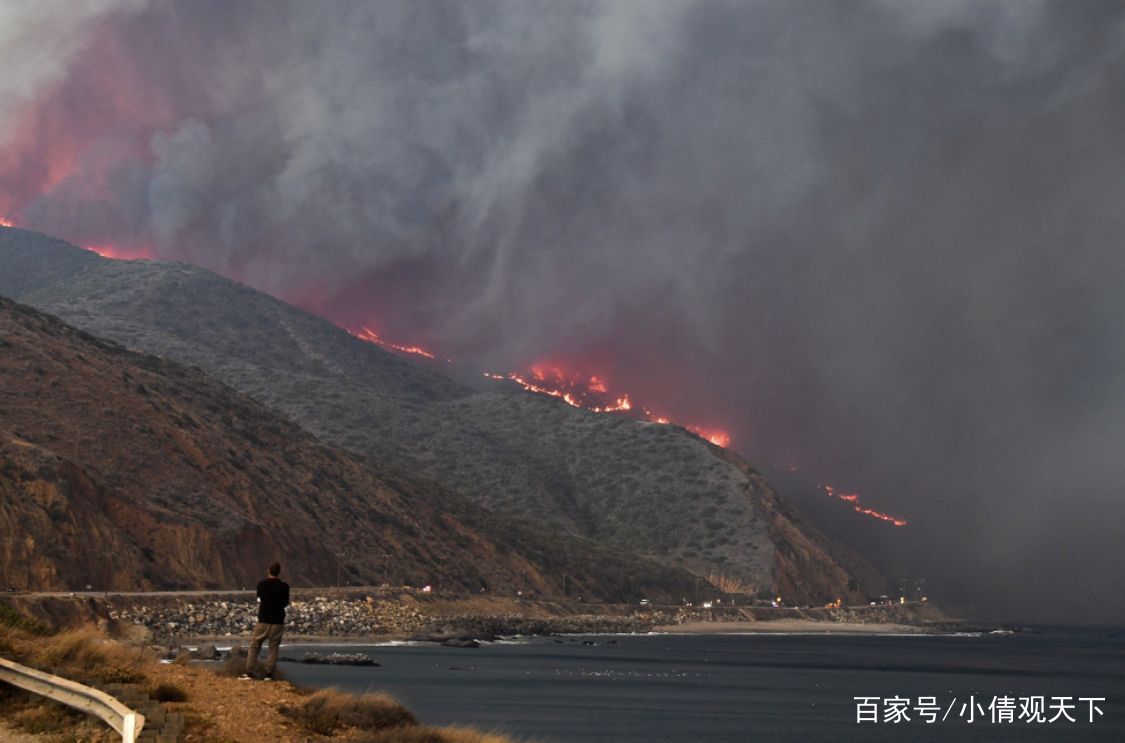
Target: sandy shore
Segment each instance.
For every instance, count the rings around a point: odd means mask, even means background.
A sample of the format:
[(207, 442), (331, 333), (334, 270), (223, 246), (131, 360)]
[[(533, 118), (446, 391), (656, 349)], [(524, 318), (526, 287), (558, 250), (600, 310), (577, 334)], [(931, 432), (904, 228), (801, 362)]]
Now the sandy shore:
[(677, 634), (798, 633), (833, 634), (925, 634), (928, 630), (922, 626), (887, 623), (843, 623), (816, 621), (804, 619), (779, 619), (768, 621), (692, 622), (680, 624), (657, 626), (653, 631)]

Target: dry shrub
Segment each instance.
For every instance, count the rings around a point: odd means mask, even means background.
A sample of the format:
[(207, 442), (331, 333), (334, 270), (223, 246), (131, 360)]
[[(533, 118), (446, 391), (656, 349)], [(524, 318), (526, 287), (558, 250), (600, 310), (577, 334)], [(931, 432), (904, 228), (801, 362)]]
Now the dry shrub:
[(143, 649), (131, 648), (113, 641), (106, 640), (93, 629), (77, 629), (60, 633), (44, 640), (39, 644), (31, 660), (34, 665), (66, 677), (75, 677), (110, 683), (135, 683), (144, 679), (142, 668), (147, 660)]
[(356, 743), (512, 743), (511, 739), (505, 736), (477, 731), (470, 728), (456, 727), (439, 728), (426, 726), (417, 726), (387, 730), (362, 737)]
[(35, 661), (41, 665), (54, 668), (75, 667), (84, 668), (102, 662), (103, 658), (98, 645), (100, 639), (94, 631), (87, 629), (77, 629), (63, 632), (43, 643), (35, 657)]
[(183, 702), (187, 701), (188, 697), (187, 693), (179, 686), (171, 683), (160, 683), (149, 692), (149, 696), (154, 700), (161, 703), (170, 702)]
[(213, 719), (197, 712), (193, 712), (188, 709), (183, 712), (184, 716), (184, 734), (183, 738), (186, 740), (207, 740), (205, 741), (217, 740), (214, 734), (214, 729), (216, 725)]
[(11, 719), (22, 730), (33, 735), (60, 733), (72, 724), (73, 720), (69, 719), (74, 715), (73, 710), (61, 705), (51, 703), (34, 706), (29, 706), (16, 713)]
[(83, 741), (87, 743), (104, 743), (115, 740), (119, 741), (120, 737), (100, 721), (68, 707), (35, 697), (22, 702), (6, 705), (4, 711), (4, 718), (22, 731), (37, 736), (43, 735), (43, 741)]
[(512, 743), (512, 739), (500, 734), (494, 733), (484, 733), (471, 728), (455, 727), (446, 727), (439, 730), (447, 743)]
[(377, 731), (404, 726), (412, 726), (418, 723), (410, 712), (391, 697), (381, 694), (352, 695), (332, 689), (326, 689), (314, 693), (299, 707), (282, 710), (312, 732), (328, 736), (341, 728), (353, 728), (366, 731)]
[(43, 636), (50, 634), (51, 630), (47, 625), (37, 620), (25, 616), (15, 609), (4, 602), (0, 602), (0, 626), (13, 628), (32, 635)]
[[(221, 665), (214, 669), (219, 675), (228, 676), (240, 676), (245, 670), (246, 659), (245, 648), (234, 647), (222, 661)], [(240, 654), (239, 650), (243, 651)]]

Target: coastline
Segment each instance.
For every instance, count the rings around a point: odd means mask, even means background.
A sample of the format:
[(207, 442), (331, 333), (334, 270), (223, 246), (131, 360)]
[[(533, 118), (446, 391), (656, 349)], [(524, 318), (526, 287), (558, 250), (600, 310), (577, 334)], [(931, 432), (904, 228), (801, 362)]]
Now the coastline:
[[(519, 597), (448, 595), (403, 588), (379, 587), (354, 587), (350, 589), (296, 589), (286, 625), (287, 644), (384, 644), (410, 642), (434, 642), (454, 645), (516, 637), (597, 635), (806, 633), (811, 634), (938, 634), (981, 629), (949, 616), (931, 603), (829, 607), (708, 606), (601, 604)], [(95, 624), (113, 636), (135, 643), (173, 648), (188, 644), (224, 646), (246, 644), (253, 621), (253, 604), (245, 597), (223, 592), (13, 597), (13, 604), (45, 624), (70, 627)]]
[[(547, 635), (513, 635), (504, 639), (552, 636), (643, 636), (655, 634), (682, 634), (697, 635), (730, 634), (734, 635), (757, 634), (877, 635), (920, 635), (947, 634), (951, 628), (891, 623), (832, 622), (804, 619), (781, 619), (765, 621), (698, 621), (675, 624), (655, 625), (649, 631), (627, 632), (608, 632), (554, 633)], [(360, 636), (294, 635), (285, 635), (283, 646), (305, 646), (328, 645), (337, 646), (410, 645), (440, 644), (433, 640), (407, 636), (399, 634)], [(182, 646), (203, 646), (211, 644), (223, 648), (247, 643), (249, 637), (249, 632), (244, 636), (203, 637), (186, 637), (181, 640)]]
[(832, 622), (806, 619), (779, 619), (766, 621), (693, 621), (677, 624), (655, 626), (653, 632), (671, 634), (695, 634), (699, 635), (716, 634), (853, 634), (857, 635), (916, 634), (934, 634), (936, 630), (925, 626), (891, 623)]

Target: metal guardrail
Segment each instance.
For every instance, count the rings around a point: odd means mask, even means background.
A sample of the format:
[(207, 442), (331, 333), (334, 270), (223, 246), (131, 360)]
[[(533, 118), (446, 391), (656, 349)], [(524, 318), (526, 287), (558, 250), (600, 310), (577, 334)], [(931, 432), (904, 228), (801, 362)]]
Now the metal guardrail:
[(0, 680), (30, 691), (99, 718), (121, 735), (124, 743), (135, 743), (145, 724), (145, 717), (105, 692), (0, 658)]

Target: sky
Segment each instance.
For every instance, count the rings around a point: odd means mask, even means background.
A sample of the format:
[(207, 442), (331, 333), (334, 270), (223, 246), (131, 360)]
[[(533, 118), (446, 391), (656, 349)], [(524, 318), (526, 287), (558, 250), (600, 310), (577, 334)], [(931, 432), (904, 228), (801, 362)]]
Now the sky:
[(18, 0), (0, 5), (0, 217), (71, 241), (203, 266), (350, 326), (368, 325), (388, 339), (421, 344), (484, 369), (520, 369), (547, 360), (602, 377), (677, 420), (726, 429), (753, 462), (793, 465), (864, 496), (865, 503), (908, 519), (915, 571), (930, 578), (931, 591), (984, 615), (1111, 622), (1125, 614), (1125, 497), (1125, 249), (1125, 7), (1115, 2), (920, 0), (790, 1), (715, 0), (275, 2)]

